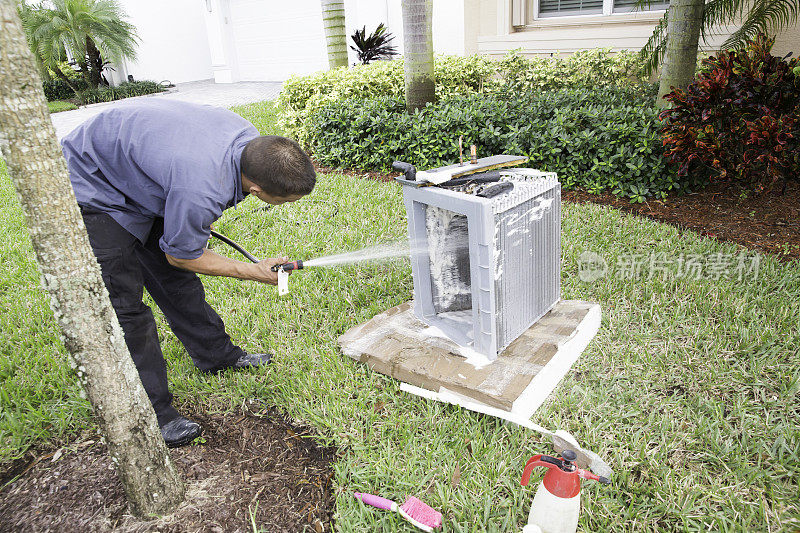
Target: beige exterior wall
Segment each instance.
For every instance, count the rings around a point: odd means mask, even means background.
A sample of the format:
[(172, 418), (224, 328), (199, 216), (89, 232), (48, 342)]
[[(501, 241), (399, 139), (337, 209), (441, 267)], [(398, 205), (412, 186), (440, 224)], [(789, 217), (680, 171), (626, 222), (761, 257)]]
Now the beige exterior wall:
[(477, 38), (479, 34), (481, 21), (480, 14), (480, 0), (464, 0), (464, 9), (465, 55), (470, 55), (478, 53), (477, 42)]
[(478, 12), (480, 20), (478, 37), (485, 37), (497, 35), (497, 0), (479, 0)]
[(776, 36), (776, 40), (773, 49), (773, 55), (781, 57), (785, 56), (787, 53), (792, 52), (792, 57), (796, 58), (800, 56), (800, 20), (794, 26), (786, 29), (780, 35)]
[[(646, 42), (664, 11), (617, 13), (606, 15), (585, 15), (541, 18), (521, 27), (511, 27), (511, 10), (512, 0), (478, 0), (478, 12), (479, 20), (474, 46), (478, 53), (499, 58), (513, 50), (518, 50), (524, 55), (568, 55), (582, 49), (609, 48), (615, 51), (624, 50), (639, 50)], [(782, 56), (789, 51), (793, 51), (796, 58), (800, 53), (800, 24), (792, 28), (785, 30), (777, 37), (773, 54)], [(718, 50), (734, 29), (733, 27), (720, 28), (705, 42), (701, 42), (701, 50), (708, 51)], [(467, 44), (471, 41), (473, 35), (467, 35)]]

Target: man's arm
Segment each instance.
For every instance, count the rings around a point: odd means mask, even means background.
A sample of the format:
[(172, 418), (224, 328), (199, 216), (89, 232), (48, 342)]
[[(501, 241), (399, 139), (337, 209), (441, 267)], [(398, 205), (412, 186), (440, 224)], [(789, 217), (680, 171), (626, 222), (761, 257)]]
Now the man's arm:
[(168, 261), (172, 266), (201, 274), (217, 276), (223, 276), (256, 281), (273, 285), (277, 285), (277, 273), (270, 270), (272, 266), (288, 262), (289, 258), (283, 257), (263, 259), (258, 263), (247, 263), (229, 258), (218, 254), (208, 249), (204, 249), (200, 257), (193, 259), (181, 259), (165, 254)]

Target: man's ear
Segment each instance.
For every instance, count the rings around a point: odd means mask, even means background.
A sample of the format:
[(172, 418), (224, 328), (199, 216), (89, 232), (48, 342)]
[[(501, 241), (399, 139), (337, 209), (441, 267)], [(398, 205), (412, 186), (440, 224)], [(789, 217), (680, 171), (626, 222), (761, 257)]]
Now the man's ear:
[(257, 185), (253, 184), (250, 187), (248, 192), (252, 195), (257, 196), (258, 196), (259, 193), (263, 192), (263, 189)]

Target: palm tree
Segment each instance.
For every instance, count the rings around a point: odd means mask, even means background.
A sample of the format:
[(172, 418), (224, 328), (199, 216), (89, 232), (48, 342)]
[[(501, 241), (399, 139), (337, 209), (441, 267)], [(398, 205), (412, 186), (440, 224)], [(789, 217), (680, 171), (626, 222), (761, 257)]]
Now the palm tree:
[[(693, 45), (683, 37), (676, 36), (674, 40), (684, 42), (669, 50), (668, 43), (672, 34), (669, 24), (669, 17), (678, 17), (680, 26), (678, 33), (686, 35), (698, 34), (704, 39), (713, 34), (714, 27), (741, 22), (739, 27), (722, 45), (722, 49), (739, 49), (744, 47), (747, 41), (759, 33), (769, 34), (780, 31), (794, 22), (800, 15), (800, 0), (696, 0), (689, 2), (683, 0), (679, 15), (671, 6), (656, 26), (650, 38), (640, 52), (641, 56), (645, 61), (648, 73), (652, 73), (663, 59), (664, 65), (684, 64), (684, 69), (677, 74), (668, 74), (670, 84), (676, 87), (685, 88), (693, 78), (697, 55), (697, 44)], [(685, 60), (674, 56), (683, 47), (685, 56), (694, 57), (690, 73)], [(662, 81), (659, 92), (658, 103), (669, 89), (662, 70)], [(650, 5), (651, 0), (639, 0), (638, 7)], [(694, 52), (686, 53), (686, 45)], [(687, 7), (691, 3), (693, 7)]]
[(343, 0), (321, 0), (322, 6), (323, 21), (326, 37), (329, 66), (331, 69), (343, 66), (347, 66), (348, 61), (347, 56), (347, 51), (345, 21), (345, 9)]
[(432, 0), (403, 0), (402, 5), (404, 37), (404, 62), (406, 107), (408, 112), (412, 112), (435, 100), (435, 88), (432, 37)]
[(656, 99), (656, 107), (665, 108), (670, 104), (662, 98), (675, 87), (686, 88), (694, 77), (697, 61), (698, 45), (704, 10), (704, 0), (672, 0), (669, 6), (667, 24), (667, 39), (659, 85), (658, 95)]
[(125, 14), (116, 0), (52, 0), (50, 8), (43, 4), (21, 7), (20, 13), (28, 40), (32, 50), (44, 66), (49, 68), (61, 78), (67, 80), (56, 64), (62, 59), (65, 50), (71, 54), (87, 84), (94, 89), (101, 85), (104, 60), (117, 61), (123, 58), (135, 59), (138, 38), (134, 26), (123, 20)]

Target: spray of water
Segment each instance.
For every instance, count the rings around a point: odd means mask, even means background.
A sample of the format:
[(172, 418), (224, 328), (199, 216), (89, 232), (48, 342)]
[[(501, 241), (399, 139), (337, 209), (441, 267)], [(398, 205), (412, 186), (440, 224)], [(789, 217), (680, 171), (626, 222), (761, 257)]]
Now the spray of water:
[(424, 247), (417, 245), (413, 245), (406, 241), (379, 245), (369, 247), (354, 251), (312, 259), (304, 262), (304, 267), (320, 267), (354, 263), (366, 261), (381, 261), (401, 257), (408, 257), (412, 254), (420, 251), (424, 251)]

